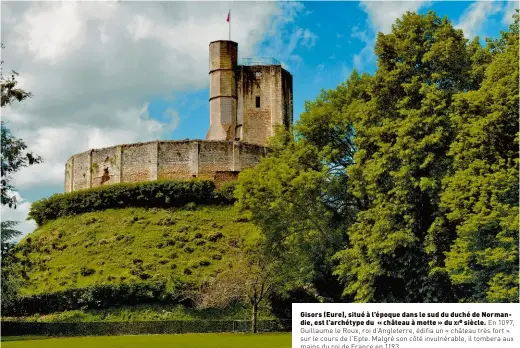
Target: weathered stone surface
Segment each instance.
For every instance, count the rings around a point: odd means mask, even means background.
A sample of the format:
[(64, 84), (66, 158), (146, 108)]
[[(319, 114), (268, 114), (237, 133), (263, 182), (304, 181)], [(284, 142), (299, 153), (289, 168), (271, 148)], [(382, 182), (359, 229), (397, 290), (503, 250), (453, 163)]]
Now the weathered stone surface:
[(124, 182), (133, 182), (150, 181), (160, 179), (174, 179), (185, 180), (193, 177), (216, 180), (220, 183), (227, 179), (235, 178), (241, 167), (245, 168), (255, 166), (265, 154), (266, 148), (256, 145), (227, 141), (189, 140), (187, 141), (156, 141), (152, 142), (121, 145), (113, 147), (91, 150), (71, 157), (66, 163), (65, 192), (69, 192), (98, 186)]
[(211, 140), (235, 140), (265, 146), (272, 135), (277, 125), (284, 125), (288, 127), (293, 122), (293, 108), (292, 99), (293, 95), (292, 75), (279, 65), (236, 66), (237, 44), (230, 41), (218, 41), (210, 43), (210, 127), (206, 139)]
[(120, 182), (121, 168), (121, 146), (116, 146), (97, 150), (92, 152), (91, 175), (91, 187), (95, 187), (103, 185), (108, 185)]

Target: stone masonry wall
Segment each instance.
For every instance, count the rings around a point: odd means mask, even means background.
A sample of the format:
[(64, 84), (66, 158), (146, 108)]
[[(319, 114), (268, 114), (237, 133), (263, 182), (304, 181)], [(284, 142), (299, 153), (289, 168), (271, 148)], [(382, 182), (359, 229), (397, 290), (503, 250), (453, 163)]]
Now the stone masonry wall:
[(122, 155), (120, 146), (112, 147), (96, 150), (91, 152), (91, 165), (90, 169), (91, 175), (91, 187), (96, 187), (105, 184), (119, 183), (121, 174), (121, 163)]
[[(122, 146), (122, 165), (121, 182), (138, 182), (152, 180), (156, 180), (157, 171), (155, 169), (155, 177), (153, 174), (153, 167), (157, 168), (157, 142), (151, 142), (149, 143), (140, 143)], [(155, 163), (152, 162), (155, 158)]]
[(206, 138), (209, 140), (234, 140), (235, 132), (236, 107), (237, 91), (235, 75), (235, 70), (237, 65), (238, 43), (224, 40), (210, 43), (209, 67), (210, 87), (210, 126)]
[(82, 153), (75, 156), (73, 160), (72, 177), (72, 190), (80, 189), (86, 187), (90, 187), (91, 182), (90, 169), (90, 163), (91, 155), (90, 157), (91, 152), (87, 151)]
[(107, 148), (91, 150), (71, 157), (65, 165), (65, 192), (74, 191), (123, 182), (134, 182), (151, 181), (159, 179), (176, 179), (183, 180), (196, 177), (215, 180), (219, 183), (236, 177), (238, 172), (243, 169), (252, 167), (257, 164), (266, 153), (267, 149), (261, 146), (229, 141), (190, 140), (186, 141), (156, 141), (152, 142), (122, 145)]
[(177, 142), (159, 142), (158, 161), (158, 179), (180, 179), (185, 178), (197, 173), (190, 165), (196, 158), (191, 151), (194, 144), (190, 141), (181, 141)]
[[(237, 138), (243, 142), (265, 146), (269, 137), (273, 135), (276, 125), (285, 125), (287, 128), (292, 122), (292, 75), (280, 66), (276, 65), (269, 65), (265, 66), (260, 65), (256, 66), (239, 66), (239, 81), (237, 87), (238, 100), (237, 107)], [(260, 106), (257, 108), (257, 97), (260, 97)]]

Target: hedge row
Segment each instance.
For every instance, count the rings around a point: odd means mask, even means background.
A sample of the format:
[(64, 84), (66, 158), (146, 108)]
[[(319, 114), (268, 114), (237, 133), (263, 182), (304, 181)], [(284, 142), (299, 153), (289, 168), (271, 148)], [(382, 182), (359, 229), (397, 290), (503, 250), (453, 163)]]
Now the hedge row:
[[(142, 322), (99, 322), (77, 323), (46, 323), (24, 322), (2, 322), (1, 325), (2, 336), (21, 336), (25, 335), (50, 336), (70, 336), (123, 335), (162, 334), (193, 333), (224, 332), (245, 332), (250, 331), (251, 325), (251, 321), (241, 321), (225, 320), (221, 321), (201, 320), (193, 321), (164, 321)], [(291, 320), (259, 320), (257, 323), (258, 331), (263, 332), (291, 331)]]
[(139, 282), (141, 283), (121, 284), (114, 284), (98, 285), (82, 288), (72, 289), (51, 293), (20, 297), (7, 307), (2, 308), (3, 316), (27, 316), (35, 314), (46, 314), (71, 310), (83, 309), (81, 310), (107, 308), (125, 305), (134, 305), (144, 303), (162, 303), (190, 305), (189, 300), (184, 300), (179, 296), (181, 289), (174, 290), (168, 292), (164, 282)]
[(233, 199), (229, 194), (229, 186), (224, 190), (215, 190), (215, 182), (208, 180), (194, 180), (192, 181), (160, 181), (137, 183), (129, 183), (119, 184), (62, 194), (56, 194), (48, 198), (34, 202), (28, 215), (32, 219), (40, 226), (46, 222), (61, 217), (114, 208), (137, 207), (156, 207), (160, 208), (182, 206), (188, 203), (204, 204), (231, 203)]

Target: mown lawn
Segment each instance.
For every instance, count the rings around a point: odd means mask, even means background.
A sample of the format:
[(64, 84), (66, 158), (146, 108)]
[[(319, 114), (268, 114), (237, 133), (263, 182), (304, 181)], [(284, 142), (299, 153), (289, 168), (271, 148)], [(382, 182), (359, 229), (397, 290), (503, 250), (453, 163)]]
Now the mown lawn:
[(82, 348), (98, 347), (101, 348), (135, 348), (139, 347), (174, 348), (240, 348), (244, 347), (251, 348), (291, 348), (291, 333), (247, 334), (217, 333), (216, 334), (194, 334), (160, 335), (124, 336), (112, 336), (90, 337), (35, 339), (25, 340), (9, 341), (8, 337), (2, 339), (2, 347), (9, 348), (63, 348), (67, 347)]

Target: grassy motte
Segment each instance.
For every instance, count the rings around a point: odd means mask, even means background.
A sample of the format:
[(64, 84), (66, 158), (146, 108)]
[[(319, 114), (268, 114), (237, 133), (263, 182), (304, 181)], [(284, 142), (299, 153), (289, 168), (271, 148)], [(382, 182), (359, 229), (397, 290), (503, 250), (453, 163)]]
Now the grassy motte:
[(200, 206), (190, 203), (186, 207), (165, 209), (153, 208), (135, 208), (113, 209), (64, 217), (48, 222), (29, 235), (18, 245), (16, 254), (23, 268), (22, 273), (26, 280), (21, 291), (23, 295), (39, 294), (100, 284), (110, 284), (133, 283), (141, 281), (170, 281), (195, 284), (229, 266), (231, 262), (226, 256), (231, 249), (240, 247), (241, 241), (257, 237), (259, 233), (256, 227), (249, 221), (249, 217), (231, 205), (207, 206)]

